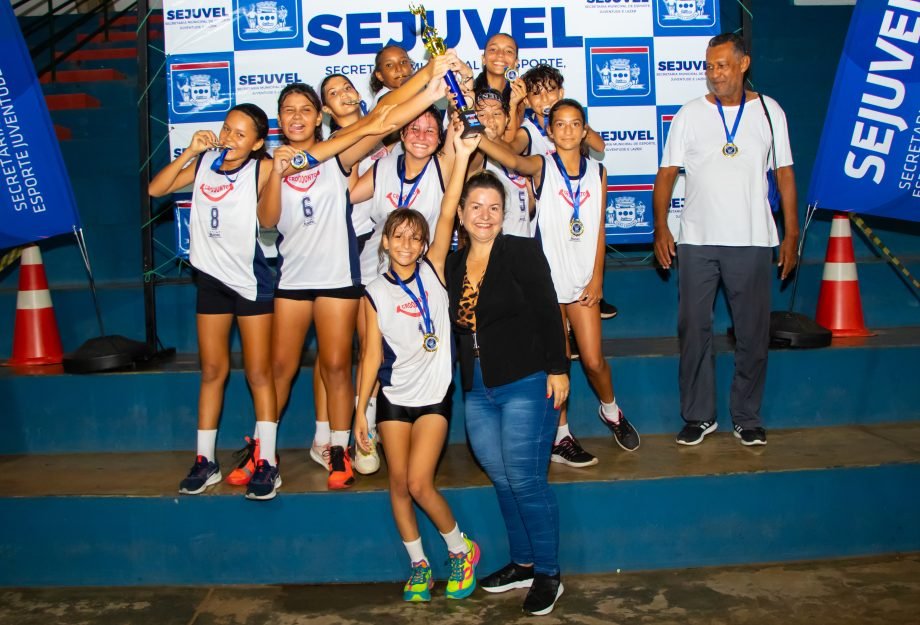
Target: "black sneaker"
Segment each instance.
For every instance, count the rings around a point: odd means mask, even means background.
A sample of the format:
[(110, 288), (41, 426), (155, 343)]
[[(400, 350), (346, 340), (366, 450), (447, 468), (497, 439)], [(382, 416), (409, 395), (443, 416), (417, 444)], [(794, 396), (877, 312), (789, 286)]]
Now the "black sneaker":
[(573, 331), (570, 326), (568, 332), (568, 337), (570, 349), (570, 360), (580, 360), (580, 355), (576, 339)]
[(608, 320), (613, 318), (617, 316), (618, 312), (617, 307), (607, 302), (603, 298), (599, 303), (600, 312), (600, 316), (602, 320)]
[(676, 441), (679, 444), (692, 446), (699, 444), (703, 440), (705, 436), (713, 432), (717, 429), (717, 423), (714, 419), (713, 421), (693, 422), (687, 422), (677, 436)]
[(545, 615), (551, 613), (554, 608), (556, 602), (563, 592), (564, 588), (561, 582), (559, 575), (551, 576), (543, 574), (536, 574), (523, 604), (523, 611), (532, 615), (539, 616)]
[(486, 591), (492, 593), (500, 593), (519, 588), (530, 588), (534, 579), (534, 574), (533, 567), (526, 567), (518, 565), (512, 562), (501, 569), (479, 580), (478, 585)]
[(746, 446), (767, 445), (765, 429), (761, 427), (749, 428), (742, 428), (740, 425), (734, 424), (734, 437), (740, 439), (742, 445)]
[(582, 448), (579, 442), (573, 436), (569, 435), (564, 437), (561, 441), (553, 446), (550, 461), (578, 468), (580, 468), (594, 465), (598, 463), (598, 459), (594, 456)]
[(621, 409), (618, 413), (619, 421), (615, 422), (610, 421), (604, 417), (603, 412), (601, 407), (599, 407), (598, 413), (601, 420), (612, 432), (617, 443), (621, 448), (627, 451), (634, 451), (640, 447), (640, 437), (637, 431), (626, 418)]
[(280, 487), (282, 483), (278, 467), (270, 465), (267, 460), (261, 459), (256, 463), (256, 469), (247, 487), (245, 498), (253, 500), (268, 500), (273, 499), (276, 495), (276, 489)]
[(184, 494), (193, 495), (202, 493), (210, 486), (217, 484), (221, 481), (222, 477), (218, 464), (212, 461), (208, 461), (204, 456), (198, 455), (194, 464), (187, 477), (180, 482), (179, 493)]

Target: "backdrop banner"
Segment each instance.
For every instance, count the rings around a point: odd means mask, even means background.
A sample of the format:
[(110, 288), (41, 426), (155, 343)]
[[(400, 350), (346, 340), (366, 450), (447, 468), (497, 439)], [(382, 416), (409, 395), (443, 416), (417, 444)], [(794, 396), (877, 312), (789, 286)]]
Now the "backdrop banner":
[[(658, 169), (659, 145), (664, 145), (666, 127), (661, 120), (687, 101), (706, 93), (705, 52), (708, 39), (720, 31), (719, 0), (566, 0), (548, 4), (524, 0), (468, 0), (460, 10), (451, 0), (412, 0), (425, 6), (428, 21), (477, 73), (481, 70), (482, 51), (489, 37), (503, 31), (517, 40), (522, 72), (542, 62), (563, 72), (565, 94), (586, 106), (589, 125), (606, 140), (603, 158), (608, 174), (607, 238), (610, 243), (651, 242), (653, 229), (650, 183)], [(425, 48), (418, 35), (418, 19), (409, 10), (409, 0), (376, 0), (372, 3), (349, 0), (163, 0), (167, 59), (170, 141), (174, 158), (186, 147), (195, 129), (218, 128), (228, 109), (238, 102), (253, 102), (276, 118), (278, 92), (288, 82), (301, 81), (318, 87), (324, 77), (335, 72), (348, 75), (367, 102), (373, 101), (369, 83), (374, 70), (374, 54), (386, 44), (403, 46), (418, 67), (425, 62)]]
[(913, 0), (859, 1), (855, 7), (838, 69), (808, 194), (808, 203), (820, 208), (920, 221), (920, 69), (914, 60), (920, 49), (920, 2)]
[(76, 204), (55, 133), (30, 55), (23, 39), (19, 25), (9, 2), (0, 2), (0, 249), (18, 246), (56, 235), (71, 232), (80, 225)]

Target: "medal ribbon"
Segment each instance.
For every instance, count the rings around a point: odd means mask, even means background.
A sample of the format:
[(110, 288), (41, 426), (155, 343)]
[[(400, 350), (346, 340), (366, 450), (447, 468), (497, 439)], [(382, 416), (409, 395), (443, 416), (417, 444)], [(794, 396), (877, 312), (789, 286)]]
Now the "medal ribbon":
[(525, 113), (525, 117), (530, 120), (539, 131), (542, 136), (545, 137), (547, 136), (545, 126), (548, 122), (548, 115), (543, 115), (544, 126), (542, 126), (538, 123), (536, 115), (533, 110), (528, 109)]
[[(400, 178), (400, 192), (399, 196), (398, 207), (405, 207), (404, 203), (403, 188), (405, 181), (406, 165), (404, 155), (400, 155), (400, 161), (403, 167), (399, 170)], [(405, 199), (410, 201), (420, 183), (431, 160), (430, 156), (429, 159), (421, 171), (416, 178), (415, 181), (409, 190), (409, 192)]]
[(422, 317), (425, 329), (424, 335), (434, 335), (434, 330), (428, 303), (428, 297), (423, 285), (420, 273), (420, 266), (415, 273), (415, 281), (417, 282), (419, 290), (419, 297), (417, 297), (408, 286), (404, 283), (395, 270), (391, 271), (397, 283), (410, 298), (416, 306)]
[(553, 158), (558, 170), (562, 176), (572, 201), (573, 207), (572, 221), (579, 220), (580, 198), (580, 184), (586, 172), (587, 161), (584, 157), (580, 157), (579, 166), (579, 176), (578, 185), (573, 192), (571, 180), (561, 159), (557, 153), (553, 153)]
[(723, 109), (723, 105), (718, 97), (714, 96), (717, 106), (725, 131), (727, 142), (727, 144), (734, 144), (734, 137), (737, 131), (744, 111), (746, 96), (744, 89), (742, 87), (741, 100), (737, 116), (736, 116), (731, 133), (729, 131)]

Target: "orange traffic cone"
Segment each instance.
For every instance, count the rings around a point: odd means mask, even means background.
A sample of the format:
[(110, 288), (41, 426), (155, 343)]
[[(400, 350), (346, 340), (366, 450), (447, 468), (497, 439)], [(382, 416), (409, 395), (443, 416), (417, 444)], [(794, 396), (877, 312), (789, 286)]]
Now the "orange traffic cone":
[(13, 354), (7, 365), (35, 365), (58, 364), (63, 361), (63, 351), (39, 248), (35, 245), (30, 245), (22, 250), (17, 306), (14, 329)]
[(817, 323), (832, 331), (833, 337), (859, 337), (872, 336), (871, 332), (866, 329), (863, 315), (849, 219), (845, 214), (834, 214), (827, 250), (822, 282), (819, 294), (816, 318)]

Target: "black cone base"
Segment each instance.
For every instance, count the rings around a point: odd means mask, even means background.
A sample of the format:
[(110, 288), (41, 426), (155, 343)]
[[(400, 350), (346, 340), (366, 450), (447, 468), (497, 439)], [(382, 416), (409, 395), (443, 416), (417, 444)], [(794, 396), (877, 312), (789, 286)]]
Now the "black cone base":
[(805, 348), (814, 348), (830, 346), (832, 335), (831, 331), (825, 328), (810, 318), (802, 314), (788, 311), (772, 311), (770, 317), (770, 340), (771, 346), (780, 347)]
[(63, 365), (66, 372), (71, 373), (93, 373), (130, 367), (141, 361), (149, 359), (152, 355), (145, 343), (129, 339), (119, 335), (109, 335), (90, 339), (73, 352), (65, 355)]

